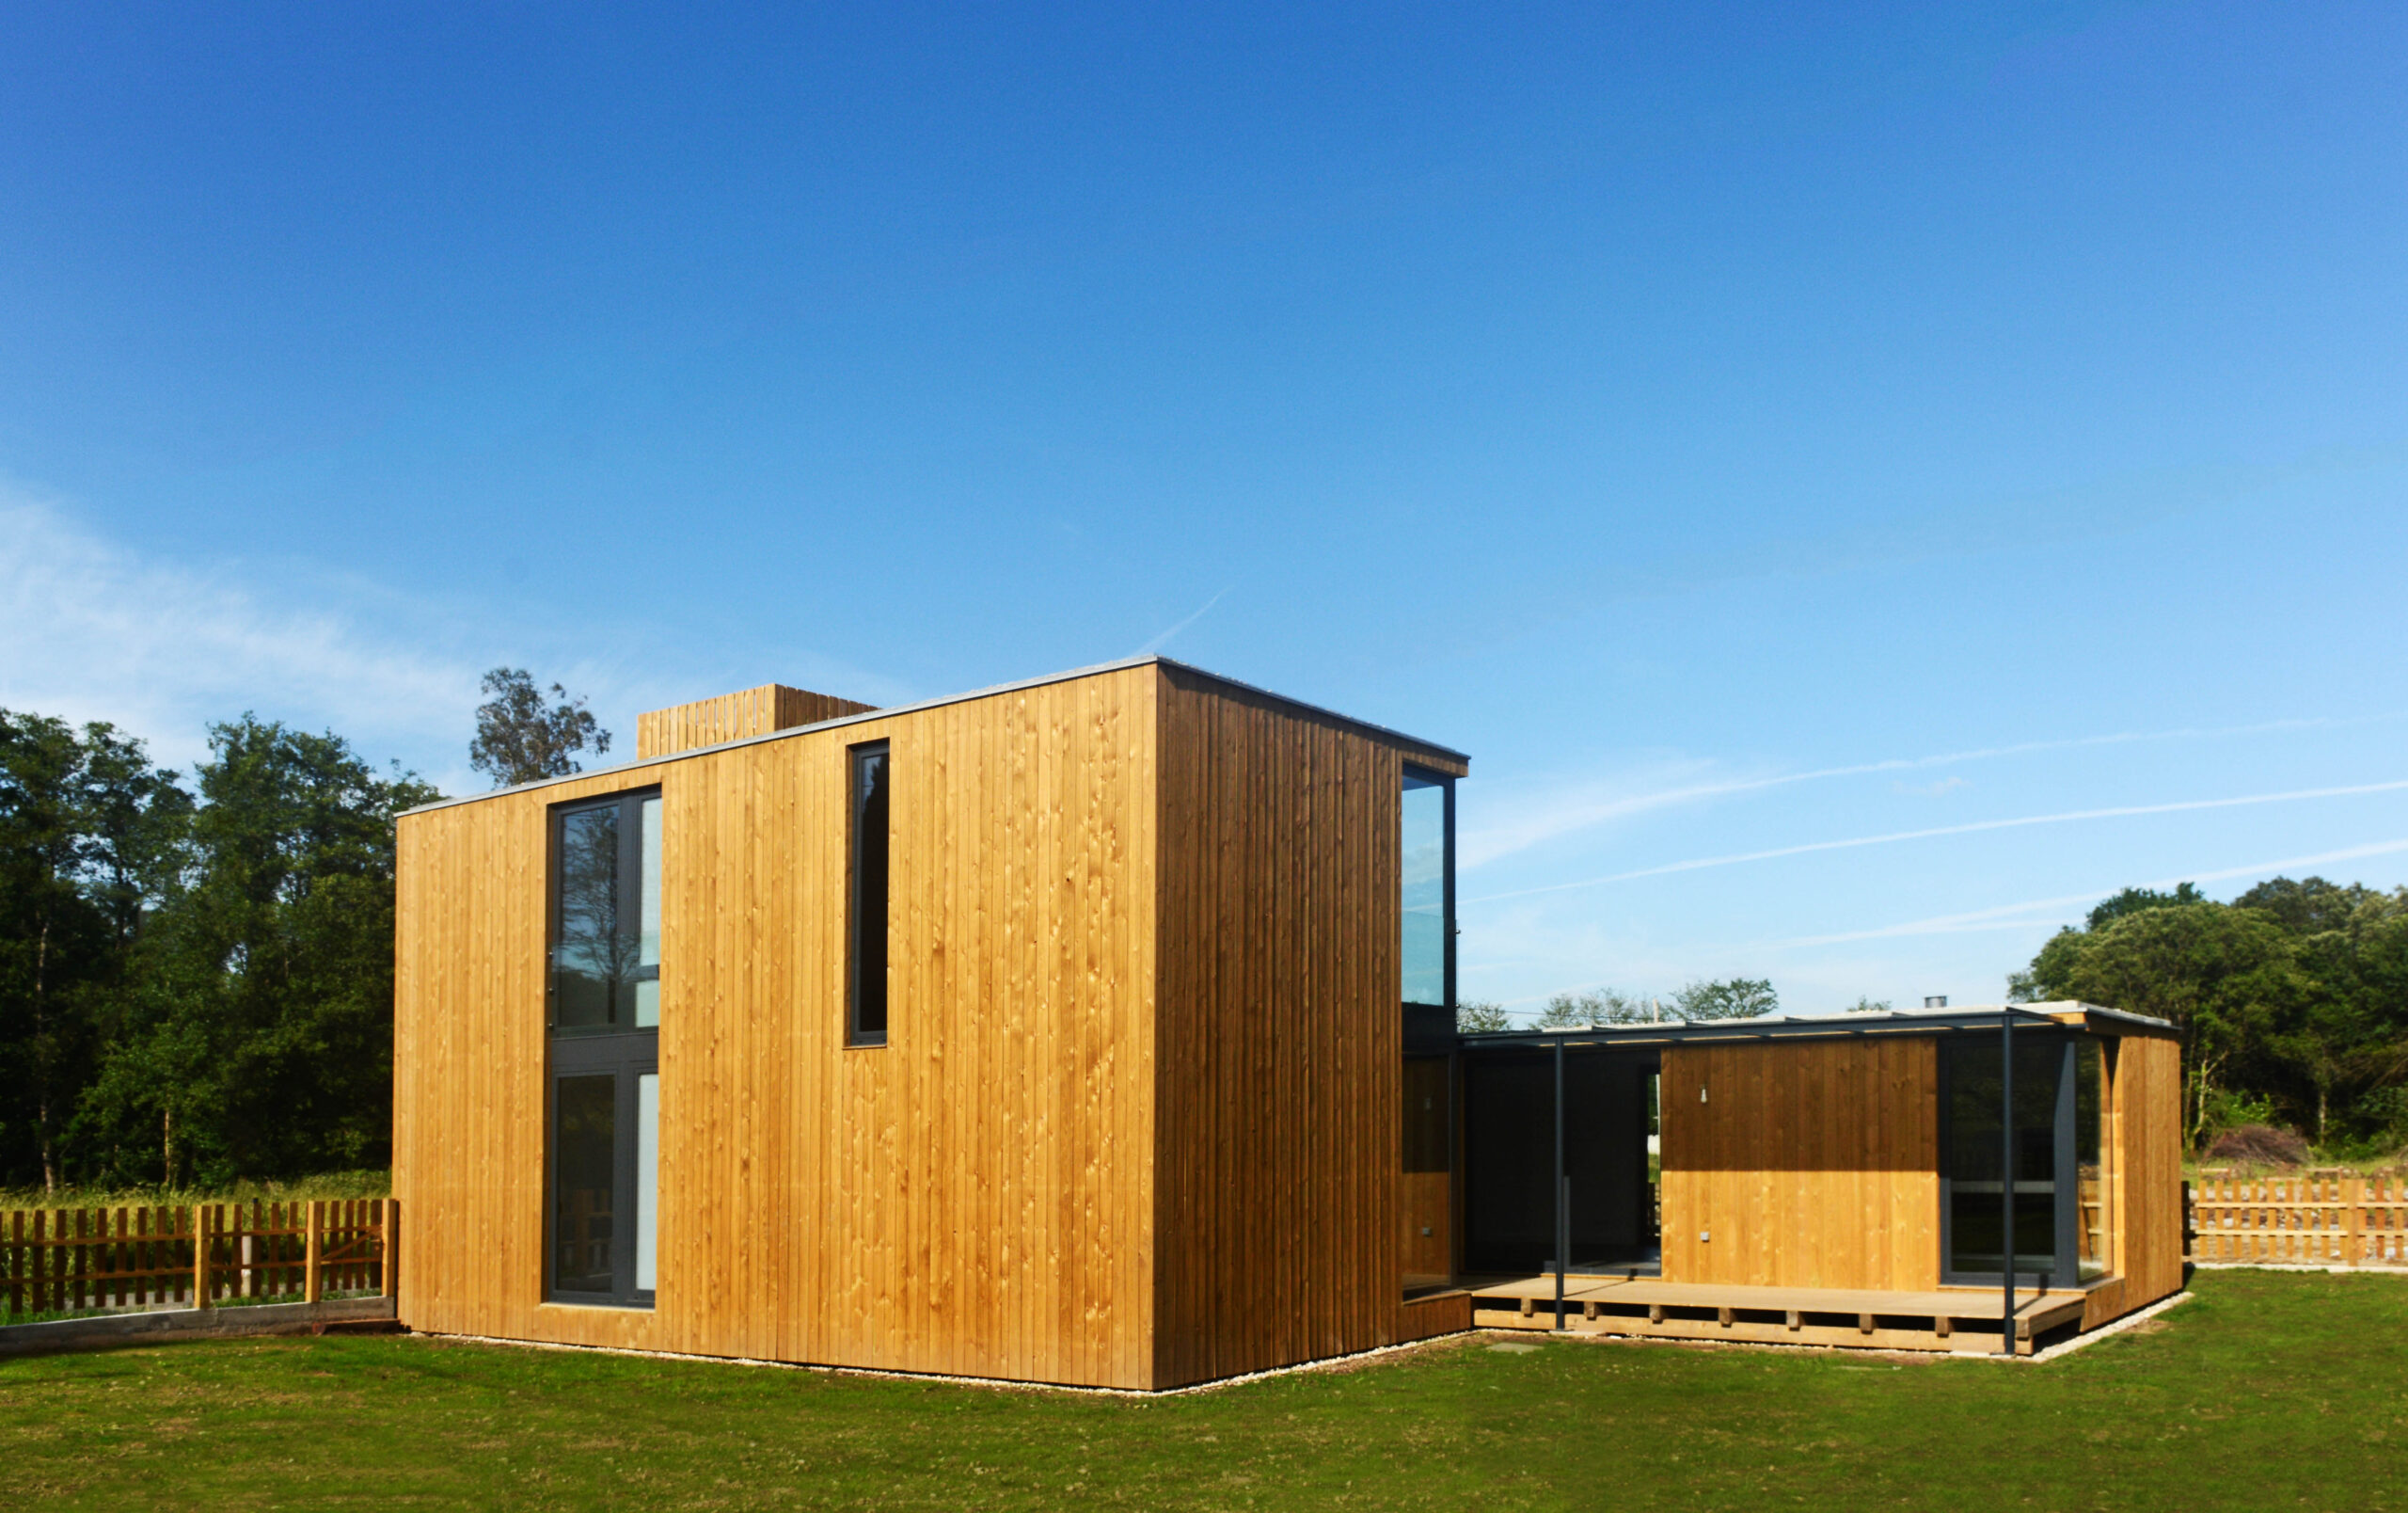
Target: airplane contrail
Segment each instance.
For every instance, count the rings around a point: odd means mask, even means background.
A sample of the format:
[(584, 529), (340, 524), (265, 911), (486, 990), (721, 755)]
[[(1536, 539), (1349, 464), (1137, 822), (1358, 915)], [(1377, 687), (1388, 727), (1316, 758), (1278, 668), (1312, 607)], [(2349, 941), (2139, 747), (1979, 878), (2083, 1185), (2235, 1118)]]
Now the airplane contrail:
[(1674, 862), (1592, 878), (1481, 896), (1461, 902), (1482, 903), (1769, 859), (1936, 837), (2067, 822), (2195, 811), (2317, 799), (2353, 796), (2408, 789), (2408, 778), (2377, 783), (2226, 798), (2120, 806), (1977, 821), (1810, 843)]
[[(2042, 910), (2094, 902), (2117, 891), (2115, 886), (1930, 918), (1863, 931), (1786, 940), (1776, 944), (1792, 947), (1827, 945), (1914, 934), (1928, 934), (2028, 926), (2032, 920), (2015, 917)], [(2274, 874), (2337, 862), (2408, 851), (2408, 837), (2324, 852), (2190, 874), (2138, 885), (2152, 889), (2170, 889), (2182, 882), (2200, 883)]]

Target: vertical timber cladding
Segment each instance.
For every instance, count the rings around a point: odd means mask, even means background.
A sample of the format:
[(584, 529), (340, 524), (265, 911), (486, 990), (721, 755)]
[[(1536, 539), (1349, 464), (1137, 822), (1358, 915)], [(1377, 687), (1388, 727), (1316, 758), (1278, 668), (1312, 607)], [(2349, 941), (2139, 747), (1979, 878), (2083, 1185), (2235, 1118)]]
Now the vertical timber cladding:
[(639, 715), (637, 758), (643, 761), (736, 740), (874, 710), (872, 706), (783, 685), (771, 684)]
[[(1101, 1385), (1151, 1385), (1152, 1282), (1155, 670), (1137, 666), (510, 793), (404, 818), (397, 973), (396, 1185), (412, 1220), (402, 1316), (425, 1330)], [(658, 784), (664, 795), (659, 1280), (653, 1311), (562, 1306), (542, 1302), (547, 810), (561, 801)], [(890, 1041), (882, 1049), (845, 1046), (848, 745), (882, 738), (895, 757)]]
[(2115, 1043), (2113, 1103), (2118, 1145), (2111, 1173), (2120, 1189), (2115, 1205), (2116, 1246), (2114, 1265), (2125, 1277), (2122, 1309), (2138, 1308), (2180, 1290), (2183, 1281), (2182, 1147), (2179, 1043), (2171, 1037), (2127, 1035)]
[(1933, 1038), (1897, 1036), (1877, 1039), (1675, 1045), (1663, 1052), (1660, 1089), (1663, 1277), (1669, 1282), (1924, 1291), (1939, 1286), (1938, 1043)]
[[(1370, 733), (1177, 667), (1162, 666), (1159, 972), (1153, 1386), (1167, 1387), (1371, 1347), (1400, 1339), (1402, 1057), (1399, 865), (1402, 749)], [(1415, 757), (1459, 773), (1460, 761)]]

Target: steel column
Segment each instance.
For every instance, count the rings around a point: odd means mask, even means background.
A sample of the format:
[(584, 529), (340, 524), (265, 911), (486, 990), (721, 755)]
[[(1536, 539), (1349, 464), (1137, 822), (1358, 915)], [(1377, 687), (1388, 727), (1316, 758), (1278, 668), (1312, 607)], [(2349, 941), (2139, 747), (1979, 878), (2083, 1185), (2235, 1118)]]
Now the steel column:
[(1568, 1181), (1565, 1171), (1565, 1054), (1563, 1043), (1558, 1039), (1554, 1048), (1554, 1160), (1556, 1227), (1555, 1305), (1554, 1330), (1563, 1330), (1564, 1275), (1568, 1266)]
[(2000, 1020), (2002, 1059), (2002, 1200), (2003, 1237), (2002, 1353), (2014, 1355), (2015, 1274), (2015, 1194), (2016, 1166), (2013, 1090), (2012, 1010), (2003, 1010)]

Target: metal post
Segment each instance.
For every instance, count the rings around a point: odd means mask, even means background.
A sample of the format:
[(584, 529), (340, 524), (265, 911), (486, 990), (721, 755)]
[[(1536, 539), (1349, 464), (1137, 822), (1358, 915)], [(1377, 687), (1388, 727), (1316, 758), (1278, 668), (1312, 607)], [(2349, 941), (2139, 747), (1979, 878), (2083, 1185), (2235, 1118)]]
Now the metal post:
[(1554, 1152), (1556, 1215), (1555, 1316), (1553, 1330), (1563, 1330), (1564, 1274), (1568, 1265), (1568, 1180), (1565, 1173), (1564, 1041), (1559, 1033), (1554, 1043)]
[(2014, 1326), (2015, 1305), (2015, 1196), (2016, 1164), (2013, 1094), (2012, 1009), (2002, 1011), (2001, 1024), (2002, 1075), (2002, 1200), (2003, 1239), (2002, 1353), (2011, 1356), (2015, 1353)]

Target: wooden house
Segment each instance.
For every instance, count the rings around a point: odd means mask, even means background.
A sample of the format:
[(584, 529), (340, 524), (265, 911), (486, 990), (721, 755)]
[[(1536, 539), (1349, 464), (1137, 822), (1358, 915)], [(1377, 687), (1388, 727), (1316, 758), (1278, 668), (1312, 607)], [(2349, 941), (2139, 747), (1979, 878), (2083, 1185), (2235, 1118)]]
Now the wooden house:
[(1447, 828), (1464, 755), (1153, 657), (884, 710), (774, 686), (643, 717), (636, 762), (414, 810), (400, 820), (394, 1180), (409, 1233), (401, 1316), (430, 1332), (1149, 1390), (1338, 1355), (1465, 1325), (1465, 1296), (1408, 1304), (1398, 1246), (1402, 996), (1450, 1001)]
[[(400, 820), (393, 1174), (406, 1230), (400, 1315), (424, 1332), (1144, 1390), (1213, 1379), (1489, 1324), (1951, 1348), (2099, 1323), (2180, 1285), (2174, 1046), (2159, 1025), (2084, 1007), (1459, 1037), (1455, 1030), (1454, 788), (1463, 754), (1152, 657), (950, 697), (883, 709), (774, 685), (643, 716), (635, 762), (415, 809)], [(2000, 1119), (2000, 1067), (2013, 1068), (2015, 1120)], [(2011, 1213), (2016, 1262), (1998, 1260)]]
[(1682, 1023), (1462, 1036), (1448, 1066), (1462, 1115), (1455, 1282), (1473, 1291), (1478, 1322), (1634, 1334), (1958, 1351), (2020, 1351), (2109, 1321), (2177, 1292), (2184, 1284), (2178, 1043), (2169, 1024), (2082, 1003)]

